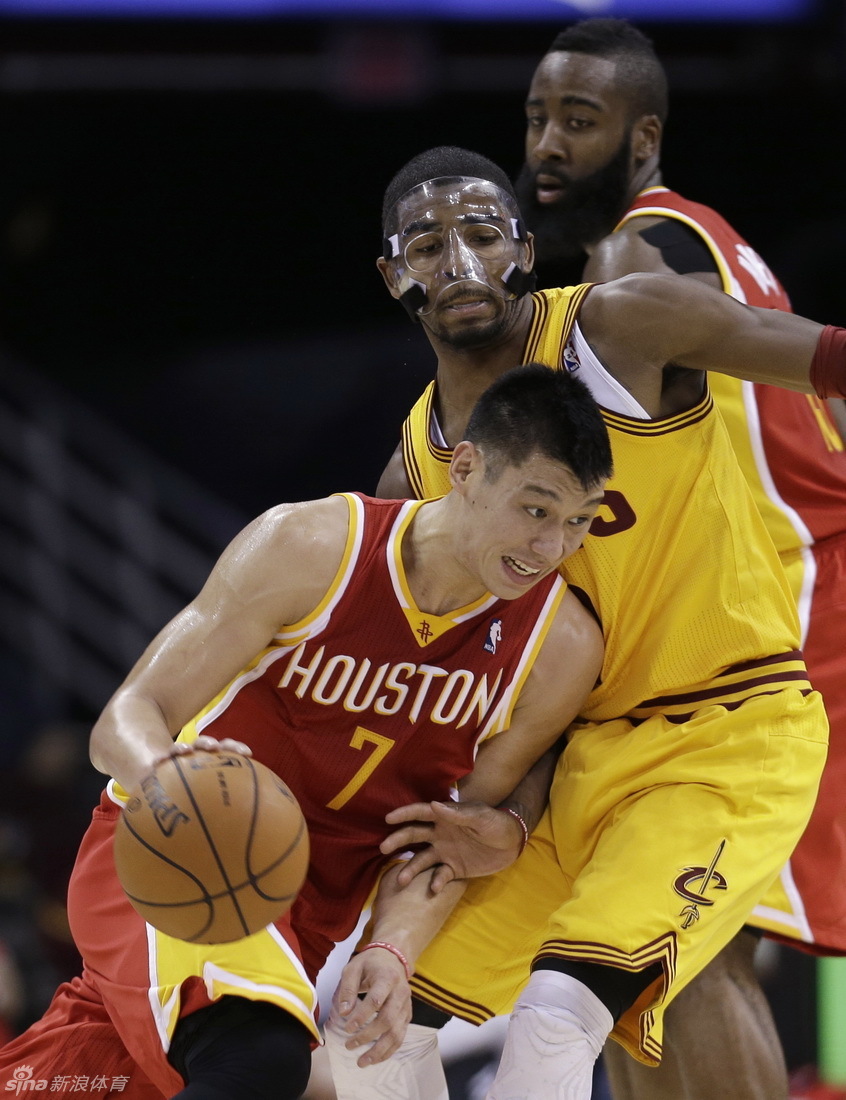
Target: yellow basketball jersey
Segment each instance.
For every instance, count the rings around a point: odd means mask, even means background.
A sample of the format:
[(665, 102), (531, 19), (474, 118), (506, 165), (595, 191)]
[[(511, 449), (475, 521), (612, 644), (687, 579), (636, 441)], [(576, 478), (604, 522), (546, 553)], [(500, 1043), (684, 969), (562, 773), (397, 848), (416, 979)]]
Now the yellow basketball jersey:
[[(724, 425), (708, 393), (696, 406), (678, 415), (656, 420), (638, 419), (602, 409), (612, 442), (615, 472), (583, 547), (562, 565), (562, 575), (589, 598), (602, 624), (607, 649), (601, 681), (586, 703), (583, 717), (596, 722), (627, 716), (637, 721), (659, 712), (680, 724), (705, 705), (720, 704), (734, 708), (747, 698), (788, 685), (810, 690), (799, 646), (799, 621), (778, 556), (743, 478)], [(432, 382), (413, 409), (402, 430), (406, 470), (414, 493), (424, 497), (448, 492), (447, 470), (451, 452), (430, 438), (435, 386)], [(589, 285), (534, 293), (534, 316), (521, 360), (562, 368), (567, 339)], [(566, 369), (580, 369), (569, 350)]]

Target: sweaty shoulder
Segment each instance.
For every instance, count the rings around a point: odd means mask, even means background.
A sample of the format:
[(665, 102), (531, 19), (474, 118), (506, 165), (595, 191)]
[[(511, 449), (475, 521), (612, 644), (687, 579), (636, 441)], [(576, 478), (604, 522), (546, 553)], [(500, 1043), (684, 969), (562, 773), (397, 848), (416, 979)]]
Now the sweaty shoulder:
[[(713, 346), (715, 338), (727, 325), (727, 313), (735, 303), (725, 294), (695, 279), (672, 275), (638, 273), (594, 286), (580, 310), (579, 325), (593, 352), (612, 376), (624, 385), (651, 417), (674, 415), (701, 399), (702, 385), (699, 362), (693, 358), (705, 346)], [(667, 367), (674, 367), (673, 384), (668, 386)]]
[(583, 279), (590, 282), (603, 282), (616, 279), (628, 274), (637, 272), (670, 271), (663, 263), (660, 250), (649, 243), (642, 236), (642, 230), (666, 223), (666, 219), (650, 216), (628, 222), (601, 240), (594, 248), (584, 270)]
[(586, 298), (579, 315), (579, 324), (587, 340), (614, 375), (631, 389), (644, 368), (663, 368), (667, 361), (664, 351), (666, 330), (678, 323), (677, 305), (685, 282), (677, 277), (646, 273), (636, 273), (594, 286)]
[(645, 301), (653, 301), (667, 295), (672, 296), (681, 281), (669, 274), (637, 271), (595, 286), (587, 297), (582, 311), (596, 309), (599, 303), (606, 307), (619, 311), (630, 311), (633, 320), (638, 306)]
[(291, 624), (306, 616), (319, 604), (335, 577), (343, 559), (350, 527), (350, 505), (346, 497), (334, 496), (306, 502), (281, 504), (268, 510), (246, 528), (228, 551), (231, 582), (236, 585), (246, 577), (252, 591), (264, 591), (268, 599), (284, 608), (284, 621)]
[(569, 587), (563, 598), (535, 663), (536, 673), (554, 683), (561, 678), (563, 658), (568, 677), (577, 676), (587, 685), (586, 690), (590, 690), (599, 675), (604, 655), (604, 641), (601, 628), (595, 616), (574, 593)]
[(566, 592), (552, 626), (551, 631), (556, 643), (552, 648), (556, 648), (560, 645), (571, 647), (570, 652), (582, 651), (592, 654), (592, 658), (601, 662), (604, 649), (604, 643), (601, 628), (595, 615), (574, 593), (571, 587)]

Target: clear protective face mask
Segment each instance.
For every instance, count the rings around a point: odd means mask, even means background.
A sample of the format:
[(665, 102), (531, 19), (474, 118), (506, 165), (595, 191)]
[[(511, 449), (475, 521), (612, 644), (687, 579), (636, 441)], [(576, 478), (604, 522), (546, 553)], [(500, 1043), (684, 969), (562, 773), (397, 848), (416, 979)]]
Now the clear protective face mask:
[(397, 204), (395, 222), (398, 231), (384, 241), (384, 256), (395, 264), (402, 303), (413, 317), (425, 316), (434, 310), (442, 293), (462, 283), (482, 284), (506, 300), (518, 298), (532, 289), (535, 279), (520, 268), (526, 257), (525, 246), (526, 240), (515, 199), (490, 181), (464, 177), (446, 177), (426, 181), (403, 195)]

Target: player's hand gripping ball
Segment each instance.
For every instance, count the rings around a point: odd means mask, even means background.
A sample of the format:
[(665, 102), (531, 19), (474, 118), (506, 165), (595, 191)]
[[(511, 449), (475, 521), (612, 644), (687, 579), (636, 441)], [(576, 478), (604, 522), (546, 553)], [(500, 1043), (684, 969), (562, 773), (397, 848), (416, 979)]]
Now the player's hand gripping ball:
[(268, 768), (249, 757), (233, 752), (198, 751), (166, 758), (133, 789), (116, 828), (114, 852), (117, 875), (132, 905), (147, 922), (170, 936), (195, 943), (225, 943), (255, 933), (283, 915), (293, 903), (305, 879), (309, 858), (308, 830), (298, 803), (284, 782)]

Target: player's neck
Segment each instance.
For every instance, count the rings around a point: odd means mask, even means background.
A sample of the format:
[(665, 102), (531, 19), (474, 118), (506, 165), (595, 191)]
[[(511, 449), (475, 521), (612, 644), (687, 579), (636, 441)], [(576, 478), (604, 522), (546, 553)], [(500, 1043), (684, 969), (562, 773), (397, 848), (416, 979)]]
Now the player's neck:
[(603, 229), (594, 239), (583, 244), (584, 250), (590, 256), (598, 244), (614, 231), (618, 223), (631, 207), (641, 192), (650, 187), (662, 186), (662, 177), (659, 164), (656, 158), (651, 158), (636, 170), (632, 177), (627, 190), (624, 202), (614, 218), (605, 225)]
[(419, 509), (403, 538), (402, 557), (406, 580), (417, 609), (431, 615), (445, 615), (474, 602), (486, 594), (484, 586), (460, 564), (455, 553), (455, 500), (452, 493), (445, 498), (425, 504)]
[(500, 363), (470, 364), (457, 369), (453, 367), (438, 368), (435, 396), (435, 413), (441, 432), (448, 447), (453, 449), (464, 437), (464, 431), (471, 412), (482, 393), (509, 368), (519, 362), (518, 355), (512, 355), (507, 361)]
[(506, 342), (496, 347), (473, 349), (438, 348), (438, 365), (436, 378), (435, 411), (441, 431), (448, 446), (453, 449), (464, 437), (464, 431), (471, 412), (482, 393), (497, 379), (508, 370), (520, 364), (531, 314), (529, 312), (525, 325)]
[(663, 182), (659, 164), (650, 159), (636, 171), (632, 179), (627, 195), (625, 210), (621, 214), (628, 210), (639, 194), (644, 190), (650, 187), (662, 186)]

